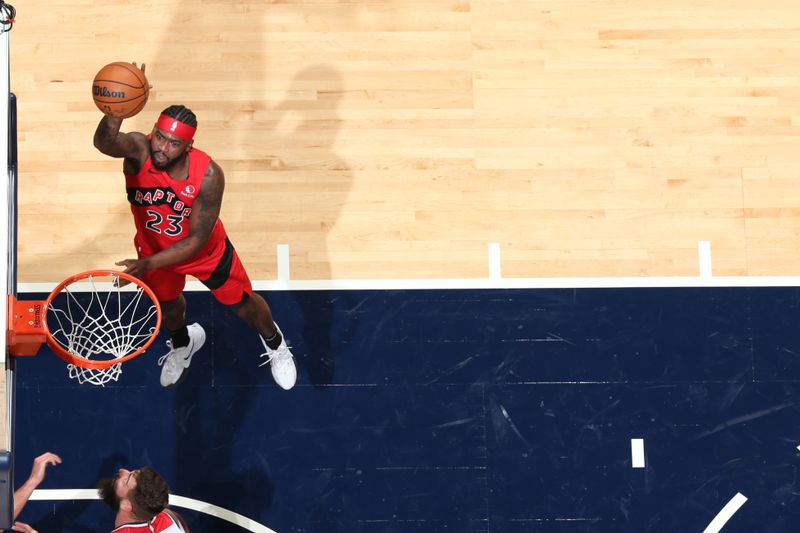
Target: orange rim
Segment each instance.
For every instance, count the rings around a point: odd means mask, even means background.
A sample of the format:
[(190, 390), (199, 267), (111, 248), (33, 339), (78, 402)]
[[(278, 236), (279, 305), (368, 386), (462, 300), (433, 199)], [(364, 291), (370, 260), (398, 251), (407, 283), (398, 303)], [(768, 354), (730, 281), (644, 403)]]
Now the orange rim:
[[(162, 315), (161, 309), (157, 298), (153, 291), (141, 280), (123, 272), (111, 270), (89, 270), (71, 276), (60, 283), (48, 296), (45, 302), (42, 321), (47, 344), (56, 355), (66, 362), (84, 368), (101, 370), (130, 360), (144, 352), (156, 338), (161, 327)], [(131, 353), (119, 358), (107, 360), (91, 360), (72, 353), (67, 350), (54, 338), (49, 329), (47, 318), (47, 314), (54, 298), (58, 296), (66, 286), (94, 276), (99, 277), (118, 277), (126, 280), (140, 287), (148, 296), (156, 307), (157, 317), (154, 332), (142, 347)]]

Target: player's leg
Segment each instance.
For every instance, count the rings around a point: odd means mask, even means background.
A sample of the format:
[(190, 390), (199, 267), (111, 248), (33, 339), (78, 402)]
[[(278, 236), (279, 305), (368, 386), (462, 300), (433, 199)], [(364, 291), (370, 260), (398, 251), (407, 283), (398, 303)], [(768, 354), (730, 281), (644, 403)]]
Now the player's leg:
[(162, 366), (160, 381), (161, 385), (165, 387), (175, 385), (186, 375), (193, 356), (203, 345), (206, 337), (203, 328), (197, 323), (187, 325), (185, 320), (187, 304), (182, 292), (185, 285), (185, 276), (164, 269), (158, 269), (148, 272), (143, 276), (143, 280), (154, 291), (160, 302), (164, 327), (168, 330), (171, 339), (167, 341), (170, 351), (158, 360), (158, 364)]
[(174, 346), (184, 346), (188, 344), (188, 332), (186, 331), (187, 325), (185, 320), (186, 308), (186, 302), (182, 292), (178, 297), (170, 300), (159, 302), (161, 307), (163, 325), (168, 331)]
[(233, 304), (228, 306), (236, 315), (260, 334), (270, 348), (275, 349), (280, 345), (282, 338), (273, 319), (271, 311), (265, 299), (257, 293), (243, 291), (242, 299), (239, 303)]
[(295, 385), (297, 377), (296, 365), (292, 354), (279, 328), (272, 318), (271, 310), (265, 299), (258, 294), (251, 291), (242, 291), (242, 298), (238, 304), (227, 304), (237, 316), (257, 331), (264, 347), (265, 351), (260, 357), (267, 357), (266, 361), (262, 365), (269, 363), (274, 380), (282, 389), (289, 390)]
[(278, 385), (287, 390), (292, 388), (296, 381), (297, 373), (294, 358), (280, 330), (274, 320), (269, 306), (264, 298), (253, 292), (250, 280), (230, 241), (226, 239), (224, 246), (218, 246), (219, 259), (214, 259), (212, 271), (197, 276), (211, 291), (217, 300), (228, 307), (243, 321), (257, 331), (265, 349), (263, 357), (267, 357), (266, 363), (270, 364), (273, 377)]

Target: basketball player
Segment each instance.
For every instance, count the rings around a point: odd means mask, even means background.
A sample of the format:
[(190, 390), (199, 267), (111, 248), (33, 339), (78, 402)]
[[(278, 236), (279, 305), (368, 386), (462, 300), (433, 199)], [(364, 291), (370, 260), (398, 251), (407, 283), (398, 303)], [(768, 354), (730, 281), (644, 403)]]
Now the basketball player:
[(148, 466), (132, 471), (121, 468), (113, 479), (102, 479), (98, 484), (98, 492), (101, 498), (116, 513), (113, 533), (189, 533), (189, 529), (182, 517), (176, 512), (167, 508), (169, 497), (169, 489), (165, 480), (153, 469)]
[(128, 197), (136, 228), (135, 243), (138, 259), (126, 259), (115, 264), (125, 267), (125, 272), (140, 278), (152, 288), (161, 304), (164, 323), (170, 334), (169, 351), (158, 362), (163, 365), (160, 380), (162, 386), (173, 386), (184, 377), (193, 356), (204, 344), (206, 336), (202, 327), (196, 323), (187, 326), (185, 318), (186, 302), (182, 293), (187, 274), (194, 276), (209, 288), (216, 299), (227, 306), (246, 323), (258, 332), (266, 351), (261, 357), (268, 356), (273, 377), (279, 386), (287, 390), (295, 385), (297, 373), (294, 358), (273, 318), (267, 302), (252, 289), (250, 280), (219, 218), (224, 186), (224, 175), (221, 167), (205, 153), (193, 147), (193, 138), (197, 125), (195, 114), (183, 105), (173, 105), (163, 111), (149, 135), (138, 132), (120, 133), (122, 120), (104, 114), (95, 132), (94, 145), (102, 154), (122, 159)]
[[(46, 471), (48, 466), (61, 464), (62, 460), (59, 456), (51, 452), (45, 452), (34, 459), (30, 476), (22, 485), (15, 490), (14, 495), (14, 501), (13, 516), (15, 521), (29, 500), (34, 490), (44, 481)], [(36, 530), (26, 523), (19, 522), (15, 522), (11, 530), (26, 533), (37, 533)]]

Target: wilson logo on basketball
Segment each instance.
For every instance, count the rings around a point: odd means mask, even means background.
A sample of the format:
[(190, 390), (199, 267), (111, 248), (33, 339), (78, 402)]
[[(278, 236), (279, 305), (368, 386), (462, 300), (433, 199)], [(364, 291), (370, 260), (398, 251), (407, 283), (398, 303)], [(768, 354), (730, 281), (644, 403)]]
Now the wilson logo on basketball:
[(107, 87), (103, 86), (93, 85), (93, 95), (99, 97), (121, 98), (125, 98), (125, 91), (110, 91)]

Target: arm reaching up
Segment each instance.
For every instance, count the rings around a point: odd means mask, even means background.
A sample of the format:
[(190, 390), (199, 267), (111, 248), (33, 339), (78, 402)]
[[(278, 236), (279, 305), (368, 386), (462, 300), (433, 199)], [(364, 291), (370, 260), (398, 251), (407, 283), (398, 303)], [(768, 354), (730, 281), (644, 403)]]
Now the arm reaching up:
[(14, 494), (14, 519), (18, 516), (28, 501), (32, 493), (41, 483), (45, 477), (46, 470), (49, 465), (54, 465), (61, 464), (62, 460), (59, 456), (51, 452), (47, 452), (35, 458), (30, 476), (27, 481), (16, 490)]

